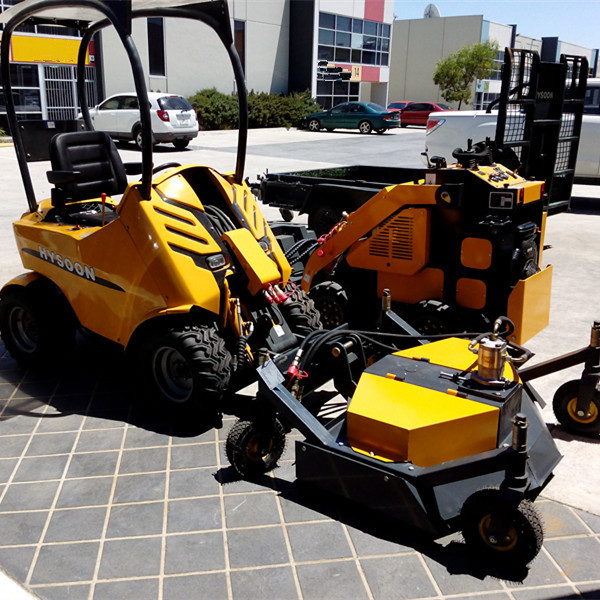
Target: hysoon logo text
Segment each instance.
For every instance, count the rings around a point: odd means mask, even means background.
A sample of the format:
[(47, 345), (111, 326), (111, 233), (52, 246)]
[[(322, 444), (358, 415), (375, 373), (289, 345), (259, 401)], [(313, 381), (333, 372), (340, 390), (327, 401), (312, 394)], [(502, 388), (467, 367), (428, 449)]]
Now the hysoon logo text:
[(78, 275), (91, 281), (96, 281), (95, 273), (93, 268), (87, 265), (82, 265), (80, 262), (74, 261), (40, 245), (38, 245), (40, 258), (65, 270)]

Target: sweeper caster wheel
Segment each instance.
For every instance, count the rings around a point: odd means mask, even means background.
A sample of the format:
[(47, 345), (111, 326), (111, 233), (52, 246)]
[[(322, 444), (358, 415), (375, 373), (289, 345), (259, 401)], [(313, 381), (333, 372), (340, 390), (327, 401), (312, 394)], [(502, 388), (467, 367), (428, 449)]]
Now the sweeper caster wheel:
[(541, 519), (531, 502), (523, 499), (517, 506), (510, 502), (497, 490), (484, 490), (471, 496), (465, 503), (461, 511), (462, 533), (465, 541), (477, 556), (506, 565), (527, 565), (538, 555), (543, 542), (543, 528)]
[(226, 442), (226, 454), (230, 463), (238, 474), (245, 479), (253, 479), (275, 468), (285, 448), (285, 431), (281, 423), (276, 419), (268, 424), (259, 423), (251, 420), (238, 420), (229, 433)]
[(568, 431), (575, 434), (586, 436), (600, 432), (600, 396), (596, 392), (592, 398), (588, 409), (586, 413), (579, 414), (577, 410), (577, 404), (579, 389), (579, 380), (572, 380), (565, 383), (558, 388), (553, 399), (553, 408), (555, 416), (563, 427)]

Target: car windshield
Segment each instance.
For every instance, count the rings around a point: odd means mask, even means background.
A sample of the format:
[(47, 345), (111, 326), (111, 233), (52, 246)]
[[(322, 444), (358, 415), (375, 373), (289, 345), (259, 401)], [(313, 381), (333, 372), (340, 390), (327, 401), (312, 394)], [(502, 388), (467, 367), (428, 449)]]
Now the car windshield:
[(165, 97), (158, 98), (158, 104), (162, 110), (192, 110), (192, 107), (188, 101), (184, 98), (180, 96), (169, 96)]
[(439, 108), (443, 109), (444, 110), (450, 110), (450, 107), (444, 104), (438, 104)]
[(373, 103), (371, 102), (367, 104), (368, 107), (378, 112), (387, 112), (387, 109), (376, 103)]

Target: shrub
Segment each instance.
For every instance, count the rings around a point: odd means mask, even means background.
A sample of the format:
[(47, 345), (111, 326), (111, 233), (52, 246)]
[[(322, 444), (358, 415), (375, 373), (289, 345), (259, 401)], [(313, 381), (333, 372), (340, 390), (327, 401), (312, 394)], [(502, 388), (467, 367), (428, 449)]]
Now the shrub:
[[(249, 128), (287, 127), (299, 126), (306, 114), (320, 110), (308, 91), (300, 93), (293, 93), (288, 96), (251, 91), (248, 95), (248, 106)], [(230, 129), (238, 127), (238, 108), (236, 95), (224, 95), (213, 88), (200, 91), (188, 99), (198, 114), (200, 129)]]
[(193, 96), (188, 99), (197, 113), (199, 125), (200, 129), (207, 130), (230, 129), (236, 128), (238, 123), (238, 112), (237, 97), (219, 92), (214, 88), (199, 91)]

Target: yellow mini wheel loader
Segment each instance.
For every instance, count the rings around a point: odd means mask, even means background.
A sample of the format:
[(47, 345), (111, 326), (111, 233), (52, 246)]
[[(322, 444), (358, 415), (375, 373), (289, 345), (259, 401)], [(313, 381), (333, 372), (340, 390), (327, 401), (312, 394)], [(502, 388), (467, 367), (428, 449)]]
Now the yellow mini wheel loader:
[[(247, 130), (246, 90), (240, 62), (234, 47), (226, 1), (218, 1), (147, 8), (143, 1), (113, 3), (96, 0), (73, 2), (26, 0), (3, 14), (2, 74), (9, 120), (30, 209), (14, 225), (16, 241), (26, 273), (5, 284), (0, 293), (0, 331), (7, 349), (23, 365), (38, 365), (62, 356), (73, 340), (77, 326), (123, 346), (136, 360), (149, 394), (175, 405), (202, 405), (212, 412), (223, 392), (246, 381), (259, 347), (278, 353), (298, 345), (298, 336), (320, 327), (319, 315), (305, 293), (286, 285), (291, 269), (243, 177)], [(131, 19), (152, 16), (194, 19), (212, 28), (219, 36), (231, 61), (240, 99), (240, 129), (236, 173), (222, 174), (207, 166), (168, 164), (153, 168), (149, 102), (139, 101), (142, 132), (142, 164), (124, 165), (111, 138), (103, 132), (92, 130), (83, 77), (87, 47), (94, 33), (112, 24), (130, 59), (138, 98), (147, 97), (144, 72), (131, 35)], [(51, 198), (37, 202), (28, 168), (28, 157), (14, 107), (10, 74), (10, 38), (21, 23), (48, 20), (78, 26), (83, 32), (79, 53), (79, 97), (86, 130), (75, 130), (72, 123), (55, 123), (49, 146)], [(128, 183), (127, 174), (141, 175), (141, 180)]]

